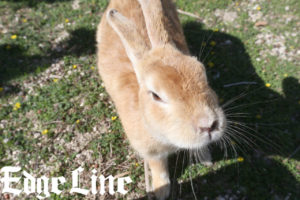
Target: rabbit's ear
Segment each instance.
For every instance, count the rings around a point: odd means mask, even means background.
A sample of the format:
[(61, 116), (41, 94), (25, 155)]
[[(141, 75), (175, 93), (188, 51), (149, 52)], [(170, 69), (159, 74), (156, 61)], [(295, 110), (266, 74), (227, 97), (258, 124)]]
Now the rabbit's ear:
[(107, 18), (108, 22), (116, 33), (117, 33), (121, 40), (126, 50), (127, 54), (133, 65), (134, 67), (135, 65), (139, 59), (141, 59), (146, 52), (149, 51), (149, 48), (141, 35), (138, 31), (134, 23), (125, 17), (116, 10), (112, 9), (107, 12)]
[(166, 44), (170, 43), (174, 46), (172, 39), (168, 33), (168, 32), (165, 26), (166, 26), (164, 14), (163, 7), (161, 0), (138, 0), (141, 6), (145, 20), (146, 25), (149, 38), (151, 42), (152, 46), (152, 47), (163, 46)]

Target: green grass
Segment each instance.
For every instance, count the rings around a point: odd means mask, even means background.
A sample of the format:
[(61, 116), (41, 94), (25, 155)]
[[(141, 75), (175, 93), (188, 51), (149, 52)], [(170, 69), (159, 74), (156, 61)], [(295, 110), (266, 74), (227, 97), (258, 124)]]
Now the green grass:
[[(70, 180), (71, 171), (83, 165), (89, 177), (89, 169), (96, 168), (103, 175), (128, 173), (134, 182), (129, 186), (130, 192), (126, 197), (104, 197), (108, 199), (137, 199), (145, 196), (144, 188), (143, 163), (130, 148), (119, 119), (112, 120), (117, 114), (113, 105), (101, 82), (96, 68), (95, 43), (96, 27), (107, 4), (106, 0), (80, 0), (80, 9), (72, 9), (73, 1), (35, 1), (5, 1), (0, 2), (0, 105), (0, 168), (4, 166), (20, 166), (34, 175), (63, 176)], [(177, 6), (181, 9), (198, 15), (203, 21), (198, 20), (184, 15), (180, 16), (191, 53), (199, 58), (207, 66), (207, 73), (210, 83), (223, 103), (243, 93), (244, 96), (230, 105), (227, 112), (248, 114), (245, 118), (232, 116), (230, 120), (236, 120), (243, 125), (234, 124), (239, 132), (231, 142), (237, 153), (228, 145), (227, 151), (228, 155), (224, 156), (226, 150), (212, 144), (213, 157), (215, 162), (213, 167), (206, 167), (199, 164), (190, 164), (184, 152), (170, 157), (170, 173), (178, 183), (174, 185), (171, 199), (194, 199), (191, 184), (198, 199), (215, 199), (219, 197), (238, 199), (300, 199), (299, 188), (300, 174), (299, 151), (294, 153), (299, 146), (300, 118), (300, 78), (299, 53), (300, 49), (299, 34), (300, 4), (298, 0), (278, 1), (258, 1), (254, 3), (246, 1), (213, 1), (193, 0), (189, 1), (177, 0)], [(80, 196), (71, 196), (68, 192), (71, 186), (69, 182), (63, 186), (65, 192), (60, 195), (52, 195), (50, 199), (80, 199)], [(214, 14), (218, 12), (236, 12), (237, 18), (232, 22), (227, 22)], [(256, 27), (250, 16), (261, 12), (261, 20), (269, 23), (263, 27)], [(280, 46), (267, 43), (270, 38), (275, 42), (282, 41), (279, 45), (287, 47), (281, 54), (275, 54)], [(244, 81), (255, 82), (255, 85), (243, 85), (224, 87), (225, 85)], [(264, 43), (256, 44), (259, 35), (263, 35)], [(238, 162), (237, 157), (244, 157), (244, 162)], [(257, 4), (262, 9), (256, 10)], [(10, 38), (16, 34), (16, 39)]]

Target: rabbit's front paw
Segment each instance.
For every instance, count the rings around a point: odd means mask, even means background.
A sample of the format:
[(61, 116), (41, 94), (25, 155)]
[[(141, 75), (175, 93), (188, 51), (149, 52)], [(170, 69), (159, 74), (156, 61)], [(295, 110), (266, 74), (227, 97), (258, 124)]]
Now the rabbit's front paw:
[(168, 176), (163, 174), (161, 176), (157, 177), (152, 177), (153, 179), (153, 191), (155, 195), (158, 200), (163, 200), (167, 199), (170, 193), (170, 181)]

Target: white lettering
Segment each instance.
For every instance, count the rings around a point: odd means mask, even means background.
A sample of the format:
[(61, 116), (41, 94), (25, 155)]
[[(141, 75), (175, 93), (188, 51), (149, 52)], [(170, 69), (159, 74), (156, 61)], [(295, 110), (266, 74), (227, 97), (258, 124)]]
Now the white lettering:
[(97, 176), (95, 175), (97, 172), (98, 171), (94, 169), (92, 170), (93, 176), (92, 174), (91, 180), (92, 184), (91, 182), (92, 188), (92, 194), (97, 194)]
[(89, 192), (89, 190), (79, 188), (79, 173), (83, 171), (84, 169), (81, 167), (77, 168), (76, 170), (72, 171), (72, 188), (70, 192), (71, 194), (74, 193), (79, 193), (85, 195), (87, 195)]
[[(49, 197), (50, 197), (50, 192), (49, 194), (48, 186), (49, 178), (48, 178), (44, 176), (41, 176), (43, 177), (37, 179), (37, 191), (38, 195), (37, 198), (39, 199), (43, 199)], [(43, 189), (45, 190), (43, 190), (45, 197), (39, 195), (42, 193), (42, 180), (44, 184), (43, 185)]]
[[(36, 179), (31, 175), (25, 171), (23, 173), (24, 177), (25, 175), (24, 184), (24, 190), (25, 194), (30, 195), (28, 194), (35, 193), (35, 191)], [(29, 187), (29, 180), (31, 184), (30, 185)]]
[(117, 192), (118, 192), (124, 195), (128, 193), (128, 191), (124, 189), (124, 182), (125, 180), (126, 184), (132, 183), (132, 181), (130, 177), (126, 177), (122, 178), (119, 178), (118, 181), (118, 188)]
[(66, 180), (64, 177), (59, 177), (57, 178), (52, 178), (52, 192), (59, 195), (62, 191), (58, 189), (59, 183), (59, 181), (62, 185), (63, 184), (67, 181)]
[(20, 171), (22, 169), (19, 167), (3, 167), (0, 172), (4, 172), (4, 176), (0, 181), (4, 184), (3, 193), (11, 193), (17, 195), (18, 195), (23, 191), (16, 189), (10, 188), (10, 183), (15, 183), (19, 182), (20, 178), (21, 177), (15, 177), (13, 178), (9, 176), (10, 174), (11, 173)]
[(109, 180), (109, 194), (113, 195), (115, 193), (114, 190), (114, 177), (111, 175), (106, 178), (102, 175), (101, 174), (99, 178), (100, 180), (100, 195), (106, 194), (105, 193), (105, 182), (108, 178)]
[[(71, 194), (76, 193), (86, 195), (90, 192), (95, 195), (99, 192), (101, 196), (102, 195), (106, 194), (107, 190), (110, 195), (114, 195), (117, 191), (119, 193), (124, 195), (128, 193), (128, 191), (124, 189), (126, 184), (132, 183), (131, 177), (116, 178), (110, 174), (108, 177), (101, 175), (98, 177), (96, 176), (97, 170), (95, 169), (92, 170), (91, 183), (91, 190), (80, 188), (80, 183), (79, 179), (80, 175), (84, 170), (81, 166), (72, 172), (72, 187), (70, 191)], [(60, 195), (63, 191), (59, 189), (59, 185), (62, 185), (68, 181), (63, 177), (57, 177), (49, 178), (45, 176), (39, 177), (41, 178), (36, 178), (27, 172), (23, 170), (22, 174), (24, 178), (24, 194), (28, 195), (36, 193), (38, 199), (44, 199), (50, 197), (49, 186), (51, 180), (51, 192)], [(14, 195), (18, 195), (23, 191), (18, 189), (12, 188), (11, 184), (20, 182), (21, 177), (15, 177), (10, 173), (15, 173), (20, 171), (22, 169), (19, 167), (12, 167), (8, 166), (4, 167), (0, 170), (0, 173), (4, 173), (4, 177), (0, 178), (0, 183), (3, 182), (3, 191), (0, 192), (6, 193), (10, 193)], [(117, 190), (116, 192), (114, 188), (116, 179), (117, 181)], [(97, 185), (99, 189), (97, 191)], [(99, 183), (97, 182), (99, 179)], [(107, 184), (108, 179), (108, 186)]]

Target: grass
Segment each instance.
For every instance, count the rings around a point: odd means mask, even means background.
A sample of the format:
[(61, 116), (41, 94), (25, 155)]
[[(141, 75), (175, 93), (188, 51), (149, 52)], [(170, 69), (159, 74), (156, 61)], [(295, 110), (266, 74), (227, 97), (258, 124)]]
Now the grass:
[[(0, 2), (0, 103), (0, 168), (4, 166), (19, 166), (38, 177), (46, 173), (49, 177), (63, 176), (70, 180), (71, 171), (82, 165), (86, 171), (82, 178), (84, 185), (89, 186), (90, 169), (96, 168), (99, 174), (110, 175), (129, 174), (133, 181), (126, 196), (105, 196), (105, 199), (136, 199), (145, 197), (143, 171), (143, 163), (130, 148), (114, 107), (100, 80), (96, 67), (95, 46), (95, 35), (96, 27), (107, 4), (105, 0), (79, 0), (80, 9), (74, 9), (74, 1), (35, 1), (11, 1), (5, 0)], [(300, 165), (299, 161), (300, 153), (295, 151), (299, 146), (300, 116), (299, 23), (300, 4), (298, 0), (278, 1), (189, 1), (177, 0), (177, 4), (180, 9), (199, 15), (202, 21), (180, 15), (186, 37), (192, 54), (205, 63), (210, 83), (223, 103), (243, 93), (246, 95), (229, 105), (228, 112), (237, 113), (247, 113), (246, 117), (237, 114), (229, 119), (235, 121), (235, 136), (230, 143), (236, 148), (237, 154), (230, 147), (226, 150), (212, 144), (213, 157), (215, 162), (213, 167), (206, 167), (199, 164), (190, 164), (183, 152), (170, 157), (170, 170), (178, 182), (174, 187), (171, 199), (194, 199), (191, 184), (198, 199), (232, 198), (237, 199), (299, 199)], [(64, 192), (60, 195), (52, 195), (50, 199), (79, 199), (83, 196), (69, 195), (68, 190), (72, 186), (70, 182), (64, 184)], [(254, 85), (223, 86), (244, 81), (256, 82)], [(267, 26), (255, 27), (256, 21), (267, 21)], [(225, 19), (224, 13), (231, 13), (232, 21)], [(91, 195), (85, 198), (94, 199)], [(174, 168), (177, 159), (179, 163)], [(26, 198), (36, 198), (32, 195)], [(243, 161), (237, 157), (243, 157)]]

